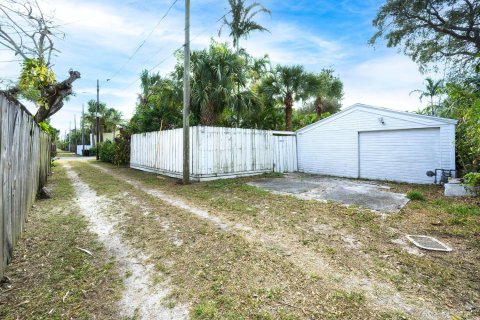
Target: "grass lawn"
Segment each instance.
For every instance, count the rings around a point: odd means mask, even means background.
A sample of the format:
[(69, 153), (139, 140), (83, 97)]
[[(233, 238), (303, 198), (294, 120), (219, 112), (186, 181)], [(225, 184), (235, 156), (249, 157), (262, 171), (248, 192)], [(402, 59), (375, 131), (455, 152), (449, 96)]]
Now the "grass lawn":
[[(54, 196), (50, 199), (37, 201), (29, 215), (24, 232), (15, 249), (13, 262), (7, 267), (6, 274), (11, 282), (0, 285), (0, 319), (91, 319), (93, 314), (99, 319), (112, 319), (116, 317), (115, 305), (122, 287), (122, 281), (115, 271), (115, 259), (107, 255), (102, 245), (98, 243), (95, 236), (87, 231), (86, 222), (78, 213), (76, 206), (72, 202), (75, 193), (65, 175), (65, 170), (60, 166), (52, 168), (54, 173), (48, 182)], [(93, 252), (92, 257), (77, 248), (83, 248)]]
[[(471, 318), (480, 316), (480, 207), (477, 199), (445, 198), (441, 187), (403, 184), (391, 184), (392, 191), (405, 192), (413, 190), (420, 192), (425, 199), (412, 201), (399, 213), (383, 218), (368, 210), (353, 207), (347, 208), (338, 204), (301, 200), (293, 197), (272, 194), (246, 184), (255, 178), (220, 180), (183, 186), (174, 180), (143, 172), (101, 164), (105, 168), (112, 171), (116, 177), (108, 182), (98, 181), (104, 179), (87, 164), (79, 164), (77, 168), (99, 191), (116, 193), (109, 185), (126, 178), (139, 181), (145, 186), (186, 200), (233, 224), (242, 224), (254, 229), (258, 234), (267, 235), (273, 244), (264, 248), (255, 244), (247, 249), (247, 244), (238, 245), (242, 253), (247, 254), (250, 250), (261, 253), (262, 259), (276, 259), (261, 263), (265, 268), (286, 263), (290, 266), (276, 269), (286, 270), (281, 279), (274, 280), (278, 287), (276, 291), (297, 304), (301, 301), (300, 307), (317, 316), (351, 317), (363, 305), (366, 313), (375, 318), (408, 317), (408, 313), (388, 311), (386, 305), (370, 301), (373, 293), (386, 284), (388, 293), (404, 295), (406, 301), (415, 301), (439, 310), (447, 315)], [(454, 248), (453, 252), (447, 253), (420, 251), (420, 256), (409, 253), (406, 249), (410, 245), (395, 243), (406, 234), (426, 234), (439, 238)], [(198, 307), (209, 306), (209, 310), (224, 316), (228, 309), (222, 301), (225, 288), (229, 282), (218, 273), (209, 269), (206, 286), (212, 285), (212, 280), (219, 276), (222, 290), (218, 291), (216, 286), (206, 293), (207, 301), (200, 300), (194, 301)], [(203, 249), (210, 255), (206, 264), (220, 268), (218, 259), (223, 256), (217, 242), (227, 243), (223, 235), (195, 223), (196, 228), (178, 233), (186, 239), (205, 234), (219, 237)], [(324, 309), (333, 297), (339, 297), (349, 307), (338, 307), (346, 312), (340, 315)], [(302, 259), (302, 255), (310, 258), (317, 257), (329, 268), (317, 268), (306, 259)], [(249, 273), (248, 279), (237, 277), (245, 287), (257, 281), (261, 273), (254, 276)], [(290, 295), (292, 288), (288, 288), (293, 279), (289, 276), (295, 277), (296, 289), (301, 288), (299, 296)], [(294, 307), (285, 307), (287, 311), (298, 317), (306, 316)], [(235, 305), (246, 298), (229, 294), (229, 301)], [(308, 293), (320, 291), (316, 285), (325, 288), (323, 297), (313, 296)], [(184, 262), (192, 265), (203, 256), (194, 255)], [(360, 280), (367, 283), (360, 286), (353, 283), (349, 292), (349, 282)], [(268, 293), (273, 287), (265, 286), (257, 290)], [(236, 241), (243, 241), (241, 237), (228, 236)], [(177, 284), (180, 288), (186, 284), (178, 279)], [(255, 268), (247, 264), (237, 268)], [(182, 215), (180, 226), (186, 220)], [(250, 262), (261, 257), (251, 257)], [(238, 293), (238, 287), (231, 290)], [(255, 303), (249, 307), (258, 308)]]
[[(444, 198), (440, 187), (399, 184), (390, 184), (394, 192), (416, 191), (416, 198), (398, 213), (383, 217), (369, 210), (273, 194), (246, 183), (262, 177), (252, 177), (181, 185), (175, 180), (152, 174), (92, 161), (70, 161), (72, 168), (100, 199), (108, 199), (109, 206), (101, 213), (118, 221), (114, 229), (128, 244), (145, 255), (154, 275), (151, 285), (169, 289), (169, 294), (163, 303), (168, 308), (185, 305), (192, 319), (455, 319), (474, 319), (480, 317), (480, 208), (478, 199)], [(52, 182), (57, 197), (37, 203), (23, 238), (16, 250), (16, 259), (10, 267), (10, 273), (22, 287), (0, 294), (0, 317), (25, 318), (51, 311), (77, 318), (114, 316), (115, 301), (122, 292), (122, 280), (115, 271), (115, 263), (106, 256), (105, 250), (85, 228), (85, 222), (71, 204), (73, 193), (62, 167), (57, 167)], [(417, 250), (403, 240), (406, 234), (427, 234), (438, 238), (454, 248), (450, 254)], [(94, 252), (95, 259), (79, 251), (76, 247), (88, 248)]]
[(71, 152), (58, 149), (56, 158), (57, 157), (61, 158), (70, 157), (80, 157), (75, 152)]

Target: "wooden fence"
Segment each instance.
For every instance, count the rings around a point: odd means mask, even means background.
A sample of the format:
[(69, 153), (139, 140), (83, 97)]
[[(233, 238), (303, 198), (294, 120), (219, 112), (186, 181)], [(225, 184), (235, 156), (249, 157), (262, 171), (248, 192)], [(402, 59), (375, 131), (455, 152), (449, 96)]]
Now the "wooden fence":
[[(206, 180), (229, 177), (243, 176), (275, 171), (280, 172), (289, 172), (297, 170), (295, 135), (293, 133), (262, 130), (214, 127), (197, 126), (190, 128), (190, 169), (192, 180)], [(174, 177), (181, 177), (183, 169), (183, 158), (182, 129), (137, 134), (133, 135), (131, 141), (131, 153), (130, 166), (137, 169), (159, 173)]]
[(42, 131), (34, 122), (32, 116), (24, 106), (0, 93), (0, 180), (1, 184), (0, 189), (0, 276), (1, 279), (6, 266), (12, 259), (13, 249), (22, 232), (25, 219), (35, 199), (37, 192), (46, 182), (47, 177), (50, 172), (50, 137)]

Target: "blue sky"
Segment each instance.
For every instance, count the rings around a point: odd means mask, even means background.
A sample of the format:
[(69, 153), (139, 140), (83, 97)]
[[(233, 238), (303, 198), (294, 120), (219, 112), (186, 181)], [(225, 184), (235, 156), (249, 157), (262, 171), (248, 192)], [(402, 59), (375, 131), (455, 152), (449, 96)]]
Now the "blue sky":
[[(123, 112), (128, 119), (134, 111), (139, 85), (138, 76), (143, 69), (150, 69), (165, 74), (171, 71), (176, 61), (172, 53), (183, 45), (184, 1), (179, 0), (162, 22), (157, 24), (174, 0), (141, 1), (137, 0), (110, 1), (106, 0), (38, 0), (45, 11), (52, 11), (66, 35), (65, 40), (57, 40), (57, 46), (61, 52), (54, 60), (54, 69), (59, 79), (63, 79), (70, 68), (80, 71), (83, 77), (74, 84), (76, 94), (52, 119), (52, 124), (63, 132), (73, 125), (74, 113), (79, 120), (82, 104), (96, 96), (96, 79), (100, 79), (101, 88), (100, 92), (101, 100)], [(248, 39), (241, 42), (242, 47), (255, 56), (269, 55), (273, 64), (303, 64), (308, 71), (318, 71), (326, 67), (333, 68), (345, 85), (344, 107), (357, 102), (410, 111), (416, 110), (422, 106), (416, 95), (408, 95), (413, 90), (423, 88), (424, 75), (420, 74), (416, 65), (395, 49), (388, 49), (381, 42), (374, 48), (368, 45), (367, 41), (375, 31), (370, 23), (383, 1), (366, 0), (362, 1), (308, 1), (304, 0), (286, 1), (260, 0), (263, 5), (272, 11), (272, 15), (258, 16), (260, 23), (268, 28), (272, 33), (255, 33)], [(227, 29), (219, 39), (218, 30), (222, 23), (216, 21), (227, 12), (228, 0), (192, 0), (191, 21), (192, 50), (207, 47), (212, 38), (218, 41), (229, 41)], [(1, 77), (9, 78), (17, 76), (19, 69), (18, 63), (1, 62), (0, 67)], [(135, 56), (128, 62), (129, 57), (150, 33), (152, 34)], [(0, 61), (12, 59), (8, 52), (0, 49)]]

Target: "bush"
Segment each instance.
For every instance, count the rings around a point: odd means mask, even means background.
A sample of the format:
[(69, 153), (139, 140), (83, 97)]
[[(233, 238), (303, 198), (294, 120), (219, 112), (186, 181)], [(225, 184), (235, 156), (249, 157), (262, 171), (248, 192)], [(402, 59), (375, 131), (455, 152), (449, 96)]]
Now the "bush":
[(425, 200), (425, 199), (424, 195), (420, 192), (418, 191), (412, 190), (407, 192), (406, 197), (411, 200), (417, 200), (421, 201)]
[(130, 146), (131, 134), (126, 130), (122, 129), (121, 128), (119, 137), (115, 138), (114, 149), (114, 156), (113, 163), (117, 165), (124, 165), (129, 164), (130, 160)]
[(474, 191), (477, 196), (480, 196), (480, 173), (478, 172), (471, 172), (466, 174), (465, 174), (463, 178), (465, 183), (470, 186), (474, 188)]
[(480, 185), (480, 173), (475, 172), (472, 172), (465, 174), (464, 178), (463, 178), (465, 182), (466, 183), (471, 186), (474, 187), (479, 187)]
[(89, 155), (92, 156), (96, 156), (97, 152), (97, 147), (93, 147), (89, 149)]
[(104, 142), (98, 144), (99, 159), (104, 162), (106, 162), (113, 163), (114, 161), (114, 153), (115, 155), (114, 144), (110, 141), (108, 140)]

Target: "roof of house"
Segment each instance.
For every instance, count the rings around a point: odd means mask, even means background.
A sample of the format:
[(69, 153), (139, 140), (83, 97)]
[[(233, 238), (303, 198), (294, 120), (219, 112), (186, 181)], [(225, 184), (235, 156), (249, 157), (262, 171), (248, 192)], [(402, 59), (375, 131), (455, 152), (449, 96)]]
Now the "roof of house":
[(387, 108), (374, 106), (358, 103), (346, 108), (341, 111), (321, 120), (307, 126), (296, 131), (296, 132), (300, 132), (307, 131), (312, 128), (329, 122), (341, 117), (347, 113), (354, 111), (356, 109), (360, 109), (374, 111), (386, 112), (391, 113), (398, 116), (405, 116), (417, 118), (418, 120), (431, 121), (438, 122), (444, 124), (456, 124), (457, 120), (432, 116), (423, 115), (411, 112), (407, 112), (395, 110)]

